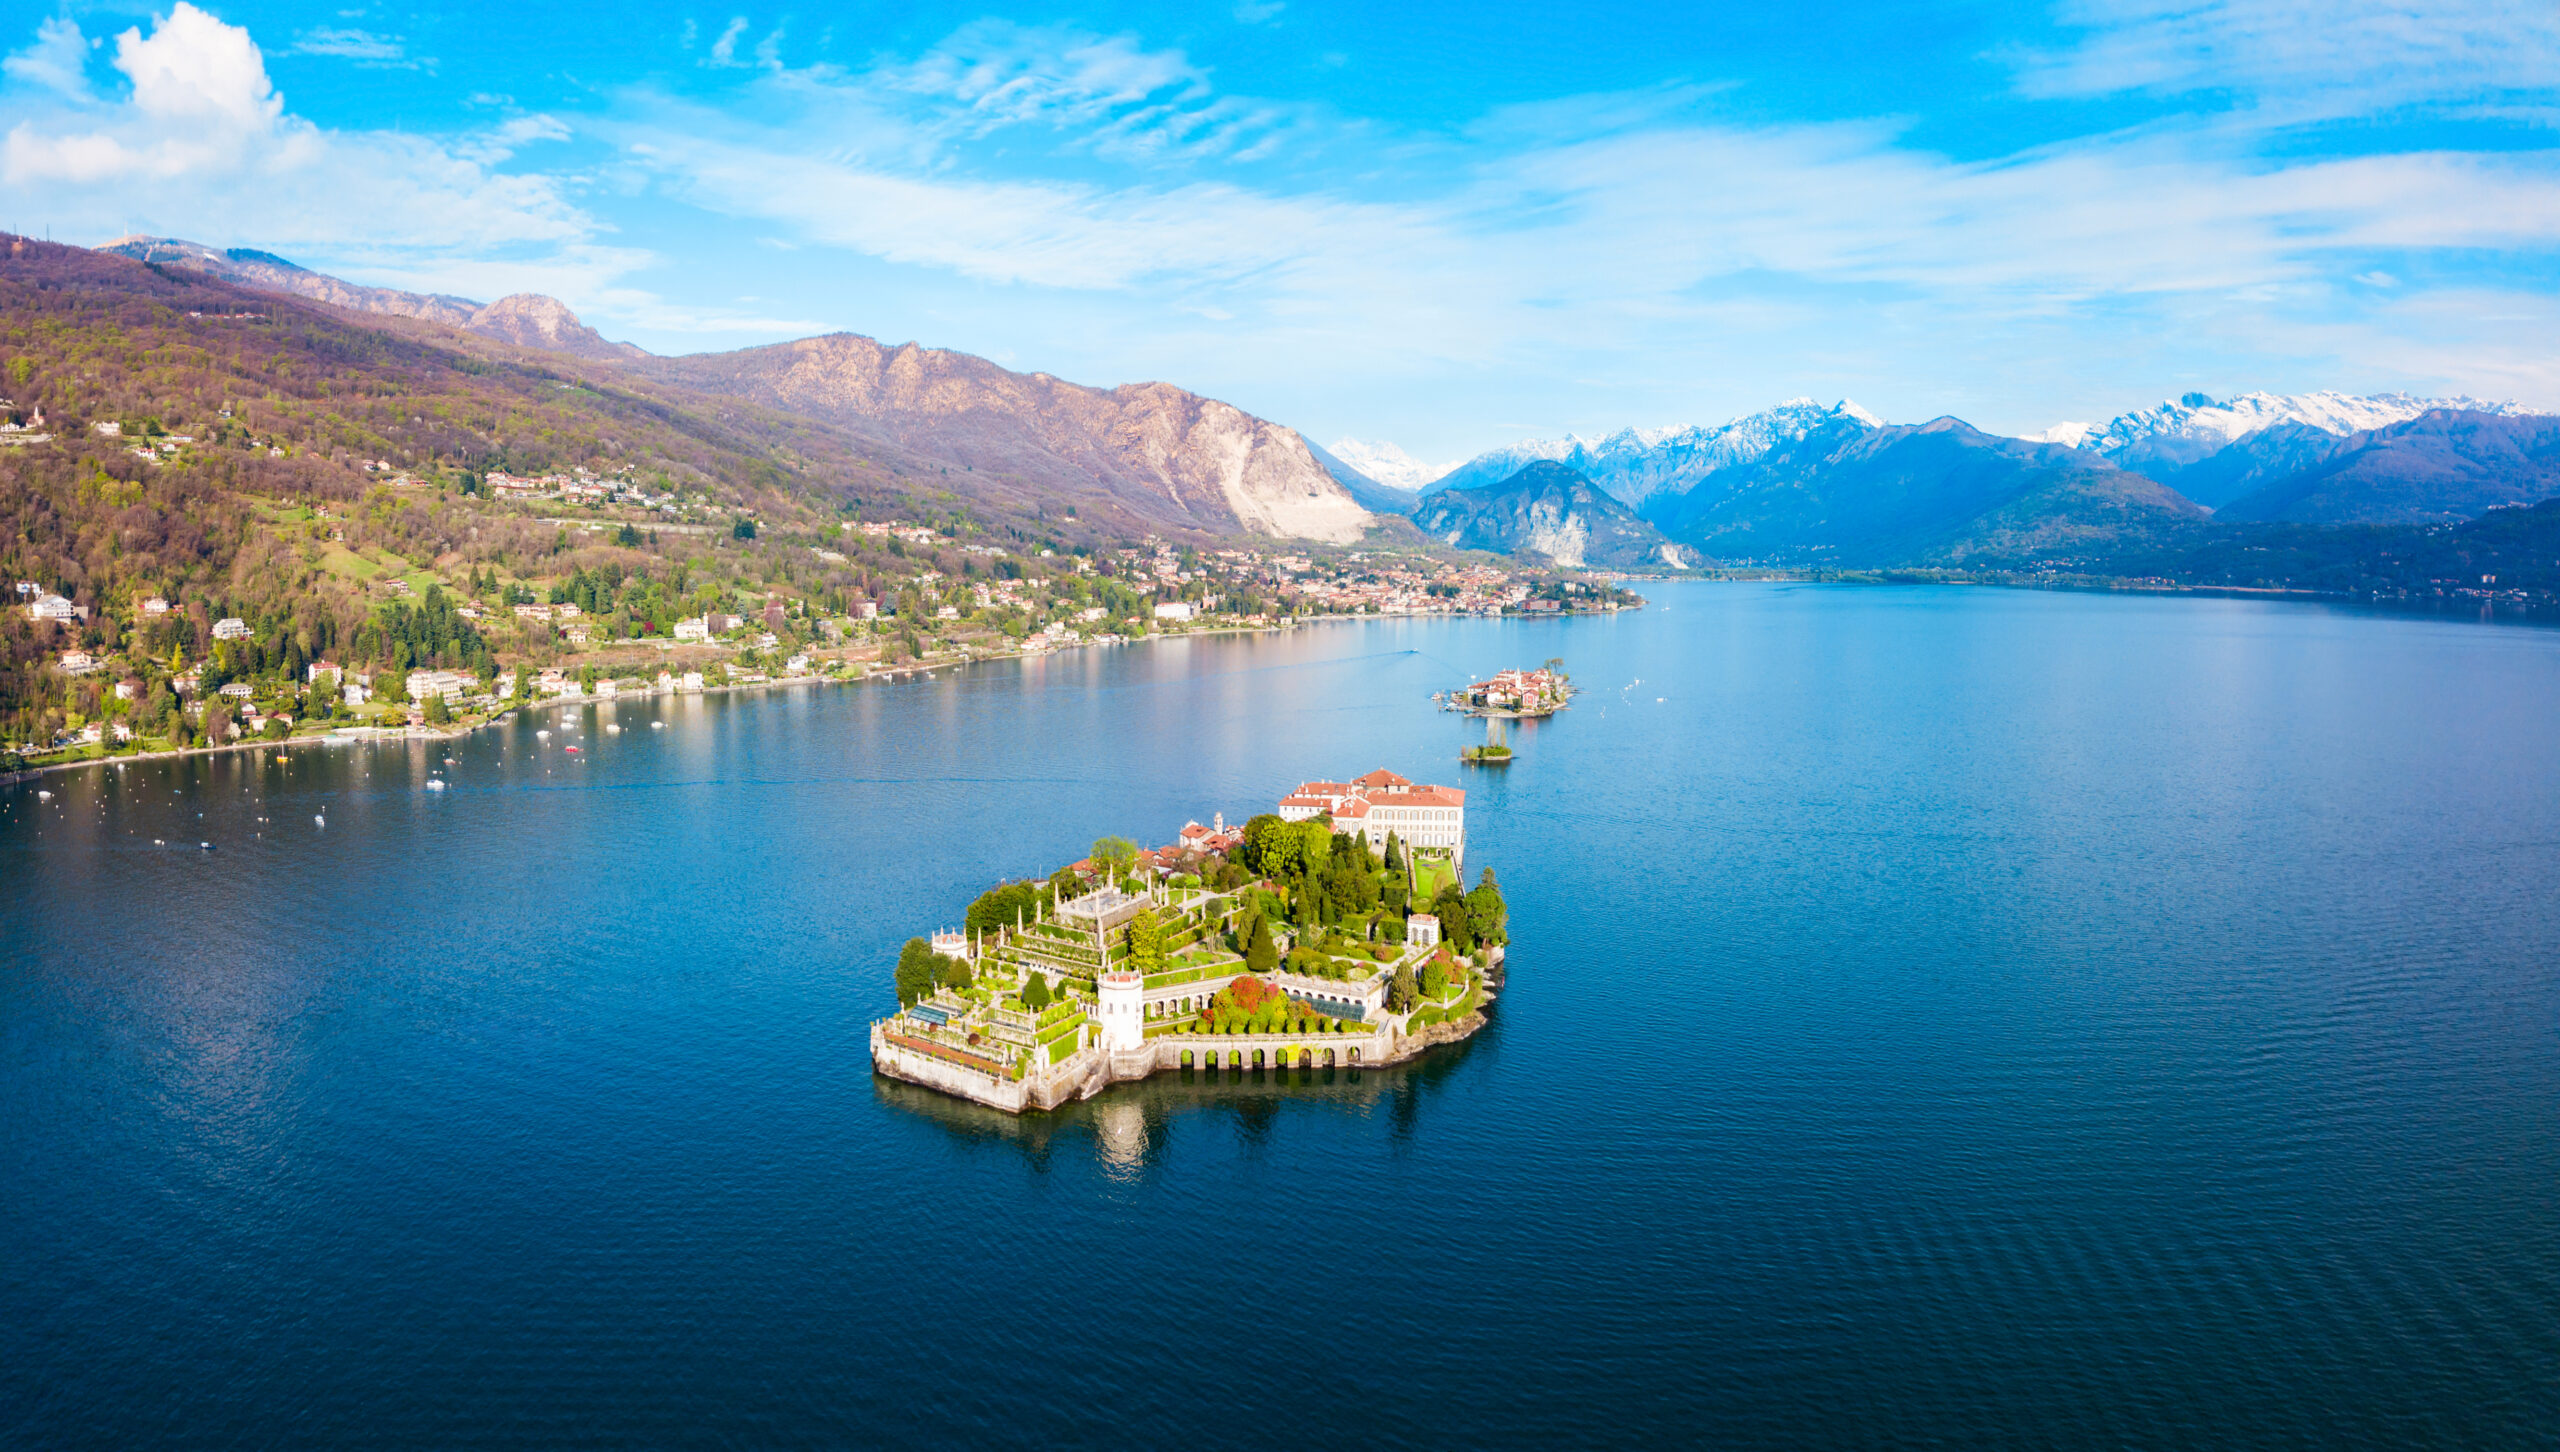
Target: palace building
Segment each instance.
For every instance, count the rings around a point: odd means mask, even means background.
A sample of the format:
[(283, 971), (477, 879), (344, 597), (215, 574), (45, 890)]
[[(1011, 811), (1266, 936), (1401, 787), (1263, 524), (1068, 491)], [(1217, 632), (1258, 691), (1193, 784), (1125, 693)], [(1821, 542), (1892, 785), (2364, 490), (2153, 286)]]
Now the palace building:
[(1337, 831), (1360, 832), (1374, 850), (1381, 850), (1390, 832), (1407, 846), (1445, 854), (1463, 866), (1465, 791), (1437, 785), (1420, 785), (1382, 768), (1347, 782), (1307, 781), (1279, 800), (1276, 813), (1285, 820), (1295, 821), (1328, 816)]

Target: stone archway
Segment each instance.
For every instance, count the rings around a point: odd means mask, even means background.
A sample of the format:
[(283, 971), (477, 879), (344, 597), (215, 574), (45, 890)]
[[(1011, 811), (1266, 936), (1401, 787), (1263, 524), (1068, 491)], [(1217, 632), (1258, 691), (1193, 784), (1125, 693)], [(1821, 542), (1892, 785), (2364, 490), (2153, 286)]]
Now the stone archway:
[(1192, 1051), (1185, 1049), (1180, 1056), (1180, 1067), (1188, 1070), (1194, 1066), (1194, 1055)]
[(1323, 1062), (1325, 1067), (1332, 1068), (1337, 1066), (1337, 1051), (1331, 1048), (1327, 1048)]

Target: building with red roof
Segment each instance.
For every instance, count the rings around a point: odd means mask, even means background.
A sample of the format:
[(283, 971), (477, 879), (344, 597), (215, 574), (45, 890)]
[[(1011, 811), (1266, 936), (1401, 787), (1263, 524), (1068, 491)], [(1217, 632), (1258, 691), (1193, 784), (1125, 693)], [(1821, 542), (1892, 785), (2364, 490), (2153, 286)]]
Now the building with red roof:
[(1279, 800), (1277, 812), (1284, 820), (1297, 821), (1323, 816), (1329, 818), (1337, 831), (1358, 831), (1375, 850), (1380, 850), (1391, 833), (1407, 846), (1448, 855), (1454, 860), (1463, 863), (1465, 791), (1439, 785), (1419, 785), (1382, 767), (1348, 782), (1307, 781)]

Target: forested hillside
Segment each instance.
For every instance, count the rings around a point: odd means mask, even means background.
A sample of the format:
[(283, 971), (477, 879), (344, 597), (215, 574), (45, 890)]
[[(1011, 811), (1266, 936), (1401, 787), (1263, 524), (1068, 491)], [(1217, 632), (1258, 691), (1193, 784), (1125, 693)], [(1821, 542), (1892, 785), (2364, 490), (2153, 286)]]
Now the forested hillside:
[[(845, 518), (897, 516), (999, 540), (1032, 540), (1030, 522), (976, 517), (950, 496), (916, 487), (921, 468), (903, 452), (808, 421), (401, 319), (366, 319), (78, 248), (0, 237), (0, 412), (14, 427), (0, 435), (0, 567), (10, 607), (0, 631), (0, 727), (13, 739), (44, 735), (53, 716), (94, 718), (105, 679), (65, 680), (57, 663), (65, 651), (268, 671), (337, 653), (394, 664), (468, 665), (486, 646), (459, 633), (400, 640), (382, 624), (441, 584), (485, 579), (490, 592), (571, 576), (614, 601), (599, 630), (642, 631), (737, 598), (742, 584), (786, 586), (794, 596), (884, 597), (937, 559), (896, 541), (833, 540)], [(610, 525), (492, 500), (488, 482), (495, 474), (572, 476), (624, 480), (652, 505)], [(86, 617), (62, 622), (31, 620), (30, 599), (64, 596)], [(252, 636), (214, 649), (212, 625), (225, 617), (248, 621)], [(953, 547), (937, 561), (954, 578), (968, 564)], [(140, 606), (155, 596), (172, 608), (150, 616)]]

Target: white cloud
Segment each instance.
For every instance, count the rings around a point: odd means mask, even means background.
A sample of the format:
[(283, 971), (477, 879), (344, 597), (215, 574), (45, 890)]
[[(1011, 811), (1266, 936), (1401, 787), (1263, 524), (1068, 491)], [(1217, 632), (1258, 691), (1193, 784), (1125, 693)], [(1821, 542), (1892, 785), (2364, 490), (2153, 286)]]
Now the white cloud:
[(910, 63), (886, 62), (857, 77), (815, 70), (796, 78), (800, 89), (897, 109), (909, 121), (948, 138), (986, 136), (1009, 127), (1030, 127), (1068, 136), (1077, 149), (1123, 161), (1190, 159), (1254, 160), (1267, 155), (1309, 120), (1305, 109), (1214, 94), (1209, 75), (1178, 50), (1149, 50), (1133, 35), (1104, 36), (1066, 26), (1022, 26), (1005, 20), (983, 20), (963, 27)]
[[(730, 66), (739, 64), (734, 57), (737, 43), (747, 30), (749, 24), (744, 16), (733, 18), (725, 30), (713, 43), (706, 63), (715, 66)], [(688, 22), (688, 45), (690, 42), (690, 22)]]
[[(41, 84), (0, 93), (0, 179), (20, 214), (37, 202), (59, 233), (114, 235), (126, 221), (154, 223), (210, 241), (346, 256), (418, 259), (593, 247), (597, 228), (553, 177), (498, 170), (522, 145), (566, 133), (547, 118), (517, 118), (449, 144), (407, 133), (326, 131), (288, 113), (251, 34), (181, 0), (164, 15), (117, 37), (111, 63), (130, 85), (122, 99), (64, 95), (58, 72), (13, 66), (8, 76)], [(68, 52), (62, 27), (48, 23), (33, 50), (57, 59)], [(591, 274), (601, 251), (581, 266)]]
[(95, 184), (129, 177), (165, 180), (237, 159), (246, 147), (277, 138), (282, 105), (266, 74), (261, 54), (245, 33), (180, 0), (146, 38), (137, 27), (119, 35), (113, 65), (132, 83), (123, 126), (69, 134), (49, 133), (24, 120), (11, 127), (0, 149), (0, 179), (13, 183)]
[[(1217, 95), (1206, 71), (1130, 39), (989, 23), (969, 27), (914, 59), (857, 73), (809, 69), (758, 80), (752, 104), (720, 109), (635, 95), (610, 134), (673, 197), (794, 241), (1010, 291), (997, 337), (1100, 377), (1169, 376), (1250, 396), (1304, 397), (1321, 380), (1505, 379), (1532, 405), (1565, 393), (1625, 398), (1630, 412), (1739, 413), (1771, 389), (1879, 394), (1915, 413), (2061, 412), (2075, 401), (2048, 393), (2061, 373), (2156, 374), (2212, 356), (2272, 366), (2251, 335), (2338, 346), (2312, 384), (2431, 384), (2385, 345), (2381, 318), (2376, 263), (2408, 253), (2549, 255), (2560, 248), (2560, 170), (2549, 151), (2268, 156), (2251, 129), (2199, 116), (1973, 161), (1915, 147), (1897, 122), (1743, 125), (1716, 116), (1723, 92), (1710, 84), (1558, 101), (1491, 114), (1452, 137), (1404, 136), (1370, 148), (1362, 196), (1331, 175), (1312, 185), (1133, 136), (1178, 133), (1179, 116), (1261, 104)], [(1302, 114), (1293, 121), (1312, 151), (1341, 150), (1349, 125)], [(1146, 350), (1117, 360), (1087, 352), (1096, 317)], [(1687, 388), (1749, 390), (1692, 405), (1633, 404), (1685, 379)], [(1396, 418), (1336, 417), (1350, 429), (1412, 428)], [(1068, 141), (1060, 154), (1016, 143), (1043, 130)], [(2521, 360), (2488, 372), (2529, 379), (2560, 387)], [(2369, 319), (2321, 333), (2303, 319)]]
[(432, 60), (409, 58), (403, 39), (352, 28), (317, 27), (299, 34), (288, 54), (322, 56), (350, 60), (363, 69), (386, 69), (433, 70), (436, 63)]
[(145, 115), (160, 120), (207, 124), (247, 133), (268, 128), (282, 115), (283, 102), (268, 80), (261, 53), (245, 29), (228, 25), (183, 0), (158, 21), (148, 38), (136, 26), (118, 36), (114, 66), (132, 82), (132, 105)]
[(2056, 14), (2061, 23), (2087, 32), (2069, 49), (2019, 54), (2021, 88), (2032, 96), (2081, 96), (2133, 92), (2173, 95), (2222, 90), (2254, 99), (2280, 119), (2359, 115), (2388, 107), (2428, 103), (2548, 112), (2560, 98), (2560, 8), (2545, 0), (2068, 0)]
[(60, 15), (40, 22), (35, 42), (0, 61), (0, 72), (15, 82), (48, 90), (68, 99), (86, 101), (90, 94), (85, 72), (90, 45), (73, 19)]

